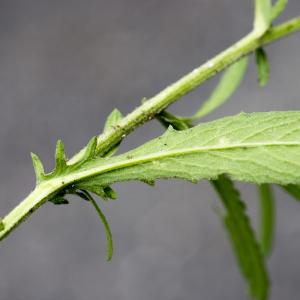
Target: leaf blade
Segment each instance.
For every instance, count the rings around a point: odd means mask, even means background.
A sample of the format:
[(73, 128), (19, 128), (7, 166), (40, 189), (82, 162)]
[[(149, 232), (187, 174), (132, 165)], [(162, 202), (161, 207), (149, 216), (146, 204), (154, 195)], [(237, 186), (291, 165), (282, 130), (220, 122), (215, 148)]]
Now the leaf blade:
[(256, 63), (258, 76), (258, 82), (261, 87), (262, 87), (266, 86), (269, 80), (270, 76), (270, 65), (268, 59), (268, 57), (264, 49), (262, 48), (258, 48), (255, 52), (256, 59)]
[(253, 231), (248, 217), (245, 211), (245, 205), (242, 201), (238, 192), (235, 188), (233, 182), (225, 176), (221, 176), (212, 182), (226, 210), (226, 215), (224, 218), (224, 223), (231, 238), (232, 246), (236, 254), (236, 256), (241, 272), (247, 281), (250, 293), (255, 299), (263, 300), (267, 299), (269, 286), (269, 282), (268, 275), (263, 257), (260, 248)]
[(107, 159), (96, 159), (83, 166), (82, 174), (78, 174), (78, 180), (86, 177), (90, 180), (96, 180), (99, 185), (109, 185), (115, 182), (131, 180), (155, 180), (159, 178), (180, 178), (192, 181), (217, 178), (220, 174), (229, 174), (233, 179), (246, 182), (259, 183), (300, 184), (300, 170), (298, 162), (300, 158), (300, 112), (272, 112), (266, 113), (240, 114), (236, 116), (224, 118), (212, 122), (204, 123), (192, 128), (178, 132), (170, 128), (167, 133), (127, 153)]
[(274, 197), (271, 185), (267, 184), (263, 184), (258, 187), (261, 217), (260, 215), (260, 241), (262, 252), (264, 256), (268, 256), (271, 252), (273, 244), (274, 237), (275, 215), (275, 208)]
[(201, 118), (209, 114), (230, 99), (230, 98), (234, 93), (236, 91), (245, 75), (248, 65), (249, 60), (248, 57), (245, 57), (235, 63), (226, 70), (220, 80), (216, 87), (209, 98), (205, 100), (197, 112), (193, 116), (189, 117), (181, 117), (185, 121), (193, 121)]

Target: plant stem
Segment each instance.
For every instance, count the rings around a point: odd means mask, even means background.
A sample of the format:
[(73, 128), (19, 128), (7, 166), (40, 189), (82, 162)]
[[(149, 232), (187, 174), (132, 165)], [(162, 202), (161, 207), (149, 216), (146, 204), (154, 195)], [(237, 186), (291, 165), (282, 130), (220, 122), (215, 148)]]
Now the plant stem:
[[(258, 48), (288, 35), (300, 29), (300, 16), (273, 28), (262, 36), (254, 30), (241, 40), (201, 66), (195, 69), (144, 103), (125, 117), (112, 129), (98, 136), (98, 144), (97, 148), (99, 155), (103, 155), (123, 138), (137, 127), (152, 119), (154, 116), (173, 103), (196, 88), (211, 77), (242, 57), (252, 52)], [(80, 160), (84, 149), (68, 161), (70, 165)]]
[[(255, 30), (226, 50), (196, 69), (186, 75), (162, 91), (152, 98), (145, 102), (131, 113), (125, 117), (111, 129), (102, 134), (98, 138), (98, 142), (97, 151), (100, 156), (107, 152), (129, 133), (139, 126), (151, 119), (168, 106), (197, 87), (204, 82), (234, 62), (258, 48), (290, 34), (300, 29), (300, 17), (298, 17), (271, 29), (262, 36), (262, 32)], [(48, 200), (53, 194), (66, 187), (75, 178), (69, 178), (69, 181), (62, 181), (60, 177), (44, 182), (36, 187), (34, 191), (7, 215), (3, 220), (4, 229), (0, 233), (0, 240), (7, 236), (12, 230), (24, 220), (40, 206)], [(82, 149), (78, 154), (68, 161), (68, 164), (72, 164), (80, 160), (84, 151)]]

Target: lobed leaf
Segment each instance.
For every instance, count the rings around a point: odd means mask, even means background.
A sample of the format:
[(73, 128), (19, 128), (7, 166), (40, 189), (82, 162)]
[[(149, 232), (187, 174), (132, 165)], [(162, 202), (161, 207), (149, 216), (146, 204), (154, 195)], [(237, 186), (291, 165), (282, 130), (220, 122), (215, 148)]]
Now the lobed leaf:
[(276, 183), (281, 185), (294, 184), (300, 184), (300, 112), (269, 112), (267, 113), (256, 113), (250, 114), (242, 113), (236, 116), (223, 118), (216, 121), (201, 124), (193, 128), (178, 132), (171, 128), (162, 136), (155, 139), (134, 150), (112, 158), (98, 158), (87, 162), (78, 169), (70, 174), (67, 180), (85, 182), (106, 186), (118, 181), (137, 180), (151, 181), (161, 178), (180, 178), (189, 180), (194, 182), (203, 179), (214, 179), (226, 172), (232, 179), (260, 184), (265, 183)]

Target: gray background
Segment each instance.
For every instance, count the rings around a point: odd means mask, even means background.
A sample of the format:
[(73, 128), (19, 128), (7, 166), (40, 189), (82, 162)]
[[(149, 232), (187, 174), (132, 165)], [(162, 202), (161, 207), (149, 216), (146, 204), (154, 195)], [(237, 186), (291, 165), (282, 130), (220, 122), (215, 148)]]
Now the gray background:
[[(76, 152), (94, 135), (100, 131), (106, 116), (116, 106), (125, 114), (138, 105), (142, 97), (150, 97), (170, 83), (234, 42), (250, 30), (252, 15), (251, 1), (229, 0), (142, 1), (134, 0), (120, 1), (72, 0), (0, 0), (0, 7), (0, 167), (0, 210), (2, 216), (10, 211), (34, 187), (34, 177), (29, 152), (33, 151), (39, 154), (49, 170), (53, 167), (53, 153), (56, 140), (62, 138), (69, 154)], [(102, 299), (106, 300), (203, 299), (247, 299), (244, 283), (240, 277), (226, 236), (216, 213), (219, 206), (217, 197), (205, 181), (197, 185), (180, 181), (159, 181), (154, 189), (139, 183), (116, 184), (119, 200), (102, 205), (111, 224), (115, 243), (115, 254), (112, 263), (105, 262), (105, 239), (102, 226), (91, 206), (74, 198), (69, 206), (62, 207), (46, 204), (25, 223), (0, 245), (0, 300)], [(272, 70), (271, 81), (267, 88), (262, 89), (257, 86), (253, 60), (246, 79), (231, 101), (206, 120), (240, 112), (299, 109), (300, 38), (299, 34), (268, 47)], [(278, 224), (275, 250), (269, 264), (273, 280), (272, 299), (300, 299), (300, 262), (299, 258), (300, 240), (300, 205), (277, 190)], [(173, 111), (186, 114), (192, 112), (209, 94), (216, 82), (215, 78), (171, 107)], [(128, 137), (120, 151), (132, 148), (161, 133), (163, 129), (155, 122), (151, 122)], [(256, 189), (249, 185), (241, 185), (255, 224), (256, 206)], [(300, 1), (292, 0), (281, 20), (300, 14)]]

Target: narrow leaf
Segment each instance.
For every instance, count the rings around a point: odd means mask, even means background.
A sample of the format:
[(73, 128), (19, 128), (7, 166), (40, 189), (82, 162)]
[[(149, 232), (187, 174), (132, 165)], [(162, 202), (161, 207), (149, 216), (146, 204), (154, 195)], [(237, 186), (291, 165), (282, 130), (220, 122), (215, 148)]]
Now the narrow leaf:
[(90, 194), (84, 191), (82, 191), (87, 197), (95, 209), (99, 217), (103, 224), (105, 231), (107, 243), (107, 261), (109, 261), (112, 259), (113, 253), (113, 242), (111, 230), (108, 222), (104, 214), (93, 198)]
[(277, 0), (277, 2), (273, 5), (271, 13), (271, 17), (273, 21), (274, 20), (279, 17), (282, 12), (283, 12), (286, 7), (287, 3), (288, 5), (288, 0)]
[(221, 176), (212, 182), (221, 199), (226, 210), (226, 214), (224, 218), (224, 223), (231, 239), (232, 246), (235, 252), (236, 256), (241, 272), (247, 281), (251, 296), (256, 299), (263, 300), (267, 299), (269, 284), (268, 275), (263, 257), (256, 239), (248, 217), (245, 211), (246, 208), (240, 197), (239, 193), (235, 188), (232, 181), (225, 176)]
[(270, 74), (270, 67), (267, 55), (263, 48), (258, 48), (255, 52), (256, 57), (256, 61), (258, 76), (258, 81), (260, 86), (262, 87), (266, 86), (269, 80)]
[(83, 162), (85, 162), (94, 158), (96, 154), (97, 141), (97, 137), (95, 136), (91, 138), (86, 148), (81, 160), (81, 164)]
[(274, 197), (271, 185), (267, 184), (263, 184), (258, 186), (260, 205), (260, 214), (261, 212), (260, 220), (261, 218), (260, 225), (260, 242), (262, 251), (265, 256), (269, 255), (272, 249), (273, 241), (274, 237), (275, 215), (275, 208)]
[(33, 153), (31, 153), (31, 156), (35, 173), (36, 177), (36, 179), (37, 183), (41, 182), (45, 177), (44, 169), (43, 165), (41, 161), (37, 155)]
[(255, 8), (254, 29), (260, 36), (265, 33), (270, 26), (272, 21), (271, 17), (272, 11), (272, 5), (271, 0), (255, 0)]
[(293, 197), (297, 200), (300, 201), (300, 189), (299, 185), (291, 184), (289, 184), (285, 186), (280, 186)]
[(66, 158), (65, 154), (64, 145), (62, 141), (60, 140), (58, 140), (56, 145), (55, 158), (56, 164), (55, 171), (58, 175), (59, 174), (65, 170), (67, 165), (66, 162)]
[[(107, 119), (104, 126), (103, 132), (105, 132), (117, 125), (117, 124), (123, 117), (122, 113), (117, 109), (114, 109), (110, 114)], [(108, 151), (105, 155), (105, 157), (109, 157), (114, 155), (117, 151), (120, 143), (119, 143), (116, 145)]]
[(248, 61), (249, 61), (248, 57), (245, 57), (240, 60), (236, 62), (225, 71), (218, 84), (209, 98), (202, 104), (200, 108), (193, 116), (189, 117), (183, 117), (182, 119), (185, 121), (191, 121), (199, 119), (209, 114), (230, 99), (230, 98), (234, 93), (236, 91), (245, 75), (248, 65)]

